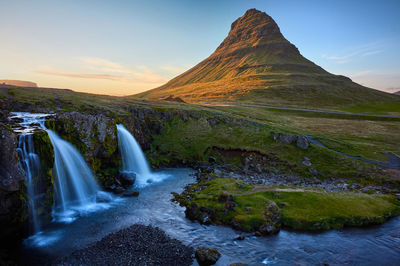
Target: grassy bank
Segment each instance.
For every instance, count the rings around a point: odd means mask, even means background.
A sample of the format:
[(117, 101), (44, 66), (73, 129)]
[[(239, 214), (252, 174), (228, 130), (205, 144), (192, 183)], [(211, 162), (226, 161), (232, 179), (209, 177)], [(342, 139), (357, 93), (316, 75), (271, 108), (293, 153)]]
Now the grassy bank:
[[(253, 187), (241, 181), (224, 178), (217, 178), (206, 183), (202, 183), (196, 186), (205, 189), (199, 190), (195, 188), (188, 194), (183, 194), (180, 201), (182, 205), (189, 207), (193, 205), (198, 206), (198, 210), (207, 212), (215, 224), (230, 225), (248, 232), (254, 232), (264, 224), (268, 224), (268, 217), (265, 209), (272, 200), (281, 209), (280, 221), (283, 226), (299, 230), (324, 230), (340, 228), (347, 226), (360, 226), (383, 223), (389, 218), (400, 214), (400, 203), (394, 196), (388, 195), (371, 194), (344, 192), (327, 192), (323, 190), (267, 186), (257, 186)], [(225, 199), (231, 197), (234, 204), (230, 204), (230, 208), (227, 208), (227, 204)]]
[[(315, 175), (314, 167), (316, 169), (320, 178), (329, 177), (345, 177), (349, 178), (360, 177), (383, 177), (376, 166), (356, 159), (351, 159), (318, 146), (312, 145), (307, 149), (303, 150), (294, 144), (285, 144), (279, 141), (274, 140), (270, 133), (281, 129), (278, 127), (262, 124), (244, 122), (239, 120), (228, 123), (212, 119), (201, 118), (199, 119), (190, 119), (187, 121), (176, 119), (164, 127), (162, 134), (153, 136), (154, 139), (148, 152), (148, 156), (150, 160), (154, 165), (158, 165), (164, 162), (168, 163), (172, 161), (183, 162), (206, 162), (215, 157), (218, 159), (218, 154), (213, 154), (213, 148), (232, 149), (238, 149), (246, 151), (256, 151), (269, 157), (273, 157), (279, 159), (279, 164), (272, 165), (267, 163), (261, 166), (266, 170), (271, 170), (271, 166), (289, 173), (294, 173), (303, 176), (310, 177)], [(306, 166), (302, 164), (305, 156), (309, 158), (313, 166)], [(238, 161), (236, 167), (244, 167)]]

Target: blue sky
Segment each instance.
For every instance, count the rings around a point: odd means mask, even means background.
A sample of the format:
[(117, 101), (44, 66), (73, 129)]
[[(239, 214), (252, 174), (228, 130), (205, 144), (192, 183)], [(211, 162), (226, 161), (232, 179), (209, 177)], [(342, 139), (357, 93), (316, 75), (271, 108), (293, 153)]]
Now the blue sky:
[(275, 19), (285, 37), (299, 48), (303, 55), (332, 73), (349, 76), (355, 81), (367, 86), (387, 91), (400, 90), (400, 9), (400, 1), (268, 1), (217, 1), (160, 1), (149, 0), (145, 1), (75, 1), (34, 1), (0, 0), (0, 79), (17, 79), (37, 82), (40, 86), (66, 88), (88, 92), (117, 95), (127, 95), (157, 87), (196, 64), (211, 54), (228, 34), (232, 22), (244, 14), (247, 9), (256, 8), (269, 14)]

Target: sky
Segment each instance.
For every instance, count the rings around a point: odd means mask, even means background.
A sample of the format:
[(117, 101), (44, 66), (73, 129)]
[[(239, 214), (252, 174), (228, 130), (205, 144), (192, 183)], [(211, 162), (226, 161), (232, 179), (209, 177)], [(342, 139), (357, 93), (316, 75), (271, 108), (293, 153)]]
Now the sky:
[(347, 0), (302, 1), (266, 0), (262, 1), (208, 0), (197, 1), (189, 0), (154, 0), (138, 1), (134, 0), (92, 1), (70, 0), (66, 1), (52, 0), (0, 0), (0, 79), (12, 79), (32, 81), (43, 87), (68, 88), (78, 91), (112, 95), (130, 95), (157, 87), (203, 60), (213, 52), (228, 34), (232, 22), (244, 14), (247, 9), (256, 8), (272, 16), (278, 24), (284, 36), (299, 48), (301, 54), (331, 73), (348, 76), (362, 85), (390, 92), (400, 90), (400, 0), (369, 1)]

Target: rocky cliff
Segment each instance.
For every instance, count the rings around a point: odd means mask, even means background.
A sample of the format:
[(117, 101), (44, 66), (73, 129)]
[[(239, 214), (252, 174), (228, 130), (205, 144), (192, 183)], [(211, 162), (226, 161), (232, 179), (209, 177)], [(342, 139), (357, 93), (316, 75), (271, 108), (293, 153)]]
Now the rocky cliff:
[[(0, 122), (0, 199), (0, 226), (7, 229), (1, 231), (0, 237), (11, 236), (20, 232), (19, 228), (26, 217), (24, 214), (23, 199), (22, 197), (24, 188), (24, 174), (19, 164), (17, 151), (18, 143), (17, 135), (7, 126)], [(8, 226), (11, 224), (16, 226)]]

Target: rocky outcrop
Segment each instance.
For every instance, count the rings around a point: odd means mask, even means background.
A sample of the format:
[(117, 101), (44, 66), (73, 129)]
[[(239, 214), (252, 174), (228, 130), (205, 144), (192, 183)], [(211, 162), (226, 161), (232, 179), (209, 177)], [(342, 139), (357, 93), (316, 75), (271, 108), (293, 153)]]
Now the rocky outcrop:
[(192, 114), (181, 111), (176, 111), (158, 110), (142, 107), (127, 107), (124, 115), (118, 115), (114, 113), (96, 112), (92, 111), (82, 112), (64, 112), (58, 113), (54, 119), (46, 122), (46, 126), (50, 129), (54, 130), (61, 137), (74, 145), (83, 155), (89, 165), (93, 170), (98, 181), (104, 186), (121, 185), (121, 182), (125, 182), (125, 186), (132, 182), (119, 179), (120, 175), (121, 162), (120, 155), (118, 148), (118, 139), (117, 135), (116, 124), (123, 124), (132, 134), (141, 146), (143, 150), (148, 150), (153, 139), (151, 135), (160, 134), (166, 122), (170, 121), (175, 117), (185, 120)]
[(269, 201), (264, 208), (264, 210), (263, 214), (266, 219), (267, 222), (260, 226), (258, 230), (258, 233), (259, 231), (261, 235), (267, 235), (274, 234), (280, 231), (281, 225), (281, 211), (274, 201)]
[(0, 224), (3, 228), (7, 228), (7, 230), (1, 230), (1, 234), (0, 237), (4, 237), (4, 234), (14, 235), (24, 220), (22, 208), (23, 208), (23, 203), (19, 194), (23, 193), (24, 175), (23, 171), (18, 162), (18, 156), (17, 152), (18, 142), (17, 135), (9, 128), (0, 122), (0, 199)]
[(297, 147), (301, 148), (302, 149), (306, 149), (309, 147), (310, 143), (307, 137), (302, 135), (297, 136), (288, 134), (281, 133), (277, 133), (271, 132), (271, 136), (272, 136), (274, 140), (279, 141), (285, 144), (290, 144), (295, 143)]

